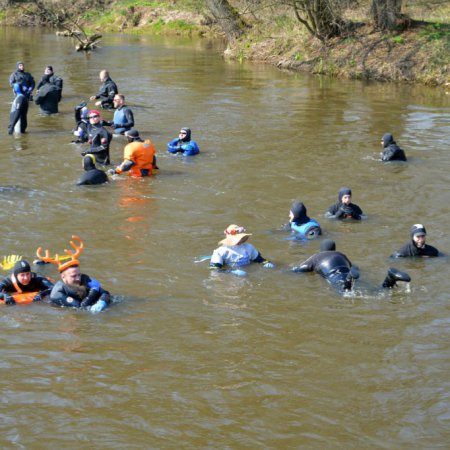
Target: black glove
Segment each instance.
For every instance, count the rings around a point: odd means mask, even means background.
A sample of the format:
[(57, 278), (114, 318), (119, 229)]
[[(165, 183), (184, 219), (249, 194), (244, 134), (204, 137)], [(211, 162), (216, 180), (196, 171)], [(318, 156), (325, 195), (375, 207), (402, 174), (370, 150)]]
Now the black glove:
[(87, 103), (88, 102), (84, 101), (82, 102), (74, 108), (76, 109), (74, 110), (80, 110), (86, 106), (87, 106)]
[(98, 290), (92, 289), (91, 289), (88, 294), (82, 301), (80, 305), (83, 308), (87, 308), (87, 307), (92, 305), (100, 298), (100, 294)]
[(88, 152), (85, 151), (81, 152), (81, 156), (83, 156), (83, 157), (87, 155), (87, 153)]
[(8, 294), (4, 294), (3, 298), (6, 305), (14, 305), (16, 303), (12, 296)]

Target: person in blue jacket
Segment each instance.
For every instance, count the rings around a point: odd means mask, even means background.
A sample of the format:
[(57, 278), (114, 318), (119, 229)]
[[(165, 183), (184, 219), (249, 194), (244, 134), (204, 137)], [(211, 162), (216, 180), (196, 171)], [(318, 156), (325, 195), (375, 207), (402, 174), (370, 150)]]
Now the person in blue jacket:
[(304, 204), (298, 201), (294, 201), (291, 206), (289, 214), (289, 222), (283, 226), (283, 230), (291, 230), (297, 233), (302, 237), (311, 238), (317, 237), (321, 235), (322, 231), (319, 223), (307, 216), (307, 210)]
[(113, 121), (108, 123), (114, 130), (114, 134), (123, 134), (127, 131), (133, 128), (134, 124), (134, 116), (132, 111), (125, 103), (125, 99), (124, 95), (120, 94), (115, 94), (113, 101), (114, 106), (115, 110), (113, 120)]
[(200, 151), (198, 146), (196, 142), (191, 139), (191, 129), (186, 127), (180, 129), (179, 137), (174, 139), (168, 143), (168, 152), (173, 154), (180, 153), (186, 156), (190, 156), (198, 154)]

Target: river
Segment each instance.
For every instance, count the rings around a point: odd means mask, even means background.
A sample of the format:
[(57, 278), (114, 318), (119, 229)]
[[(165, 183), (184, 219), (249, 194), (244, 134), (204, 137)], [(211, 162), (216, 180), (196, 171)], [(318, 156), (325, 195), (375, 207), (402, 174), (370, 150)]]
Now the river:
[[(449, 232), (450, 98), (438, 89), (410, 85), (338, 80), (283, 72), (269, 66), (224, 61), (220, 42), (123, 35), (105, 35), (100, 48), (91, 54), (74, 53), (70, 40), (42, 30), (1, 28), (0, 120), (3, 126), (0, 148), (3, 255), (18, 253), (32, 261), (37, 247), (62, 252), (73, 233), (83, 238), (82, 270), (99, 280), (116, 297), (113, 306), (101, 314), (53, 308), (45, 303), (1, 308), (1, 396), (0, 447), (6, 449), (416, 449), (448, 448), (450, 437), (450, 324), (448, 259), (390, 261), (389, 255), (408, 241), (411, 224), (423, 223), (428, 231), (428, 242), (448, 254), (450, 250)], [(99, 187), (75, 187), (81, 172), (80, 145), (70, 144), (74, 106), (98, 91), (100, 69), (108, 69), (134, 112), (138, 131), (157, 146), (160, 172), (149, 180), (124, 177)], [(318, 275), (290, 273), (289, 269), (317, 251), (321, 241), (293, 242), (277, 229), (286, 221), (292, 200), (302, 200), (329, 237), (362, 271), (354, 295), (341, 297)], [(30, 105), (28, 134), (9, 137), (6, 132), (12, 95), (6, 80), (20, 59), (38, 82), (47, 63), (65, 80), (59, 115), (42, 117), (36, 105)], [(252, 235), (250, 241), (278, 267), (270, 271), (253, 265), (245, 278), (209, 273), (208, 262), (195, 262), (200, 255), (210, 255), (229, 223), (243, 224)], [(333, 222), (322, 217), (327, 207), (336, 201), (340, 186), (349, 186), (368, 219), (358, 223)], [(167, 154), (166, 144), (188, 125), (202, 152), (189, 160)], [(390, 131), (408, 156), (408, 163), (383, 164), (379, 161), (380, 137)], [(378, 288), (391, 264), (411, 274), (412, 282), (388, 293)], [(121, 163), (124, 138), (114, 138), (110, 153), (115, 164)], [(56, 268), (44, 266), (42, 273), (57, 279)]]

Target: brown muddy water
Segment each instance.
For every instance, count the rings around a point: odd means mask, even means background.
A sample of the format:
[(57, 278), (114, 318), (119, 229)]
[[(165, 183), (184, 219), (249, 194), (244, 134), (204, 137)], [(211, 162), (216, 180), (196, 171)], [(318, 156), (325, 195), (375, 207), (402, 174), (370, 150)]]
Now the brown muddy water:
[[(409, 239), (409, 226), (419, 222), (427, 226), (429, 243), (449, 253), (450, 97), (437, 90), (416, 86), (343, 81), (281, 72), (271, 67), (223, 61), (220, 43), (120, 35), (105, 36), (100, 49), (88, 55), (74, 53), (70, 41), (39, 30), (1, 29), (0, 120), (3, 128), (0, 148), (2, 223), (2, 254), (18, 253), (31, 260), (38, 246), (61, 252), (72, 234), (80, 235), (87, 247), (81, 257), (82, 270), (101, 280), (116, 298), (111, 308), (101, 314), (52, 308), (45, 303), (1, 308), (0, 448), (21, 449), (428, 449), (447, 448), (450, 440), (450, 324), (448, 259), (390, 262), (389, 255)], [(137, 128), (145, 138), (151, 138), (158, 149), (160, 172), (150, 179), (136, 180), (125, 177), (100, 187), (75, 187), (75, 182), (82, 172), (79, 146), (70, 143), (74, 106), (99, 90), (98, 71), (108, 69), (135, 113)], [(354, 296), (340, 297), (319, 276), (289, 273), (289, 268), (317, 251), (321, 241), (294, 242), (278, 231), (294, 198), (305, 202), (309, 213), (362, 271)], [(64, 78), (65, 86), (59, 115), (42, 117), (35, 105), (30, 107), (28, 134), (11, 137), (6, 132), (12, 95), (7, 80), (19, 59), (38, 81), (48, 63)], [(245, 278), (209, 273), (208, 262), (195, 263), (198, 256), (211, 254), (230, 222), (246, 226), (256, 247), (278, 266), (273, 271), (251, 266)], [(338, 223), (324, 219), (324, 210), (335, 201), (339, 187), (347, 185), (353, 189), (353, 199), (369, 217), (361, 223)], [(202, 153), (188, 160), (166, 154), (166, 146), (182, 126), (190, 126)], [(382, 164), (378, 159), (381, 135), (391, 131), (410, 159), (406, 164)], [(386, 294), (378, 289), (390, 264), (410, 273), (412, 282)], [(114, 163), (120, 163), (124, 140), (114, 138), (111, 152)], [(43, 273), (57, 278), (55, 267), (44, 267)]]

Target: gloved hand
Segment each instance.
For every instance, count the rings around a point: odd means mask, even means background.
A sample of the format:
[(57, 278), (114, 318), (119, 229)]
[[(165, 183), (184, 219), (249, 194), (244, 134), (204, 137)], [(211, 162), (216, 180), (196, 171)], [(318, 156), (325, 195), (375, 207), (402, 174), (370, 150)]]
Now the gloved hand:
[(95, 304), (91, 306), (90, 311), (94, 313), (100, 312), (104, 310), (107, 306), (107, 304), (104, 300), (100, 300), (95, 303)]
[(107, 174), (111, 176), (116, 175), (116, 173), (117, 173), (115, 169), (108, 169), (107, 172)]
[(8, 294), (4, 294), (3, 298), (6, 305), (14, 305), (16, 303), (12, 296)]
[(247, 275), (248, 274), (244, 271), (240, 269), (232, 269), (234, 270), (230, 270), (230, 274), (231, 273), (239, 277), (243, 277)]
[(87, 155), (87, 153), (88, 152), (85, 151), (81, 152), (81, 156), (83, 156), (83, 157)]
[(269, 261), (267, 261), (263, 263), (263, 267), (267, 269), (271, 269), (275, 268), (275, 265), (271, 262)]
[(33, 298), (33, 302), (38, 302), (42, 301), (42, 298), (41, 293), (39, 293)]
[(85, 308), (92, 305), (99, 299), (100, 295), (99, 291), (95, 289), (90, 289), (89, 293), (88, 294), (82, 301), (80, 305), (81, 307)]
[(30, 94), (31, 93), (33, 89), (32, 87), (28, 87), (27, 90)]

